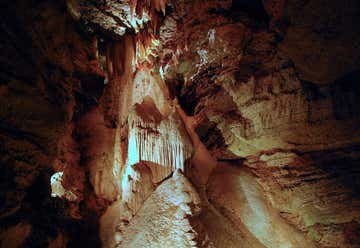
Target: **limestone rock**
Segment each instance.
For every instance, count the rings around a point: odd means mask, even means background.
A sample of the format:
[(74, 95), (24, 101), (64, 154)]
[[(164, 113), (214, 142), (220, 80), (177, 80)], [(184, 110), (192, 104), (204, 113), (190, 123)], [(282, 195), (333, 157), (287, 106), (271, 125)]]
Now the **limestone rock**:
[(173, 177), (162, 183), (146, 201), (132, 220), (130, 224), (123, 232), (123, 241), (119, 243), (120, 247), (180, 247), (197, 247), (196, 239), (197, 235), (196, 230), (191, 224), (191, 220), (194, 216), (198, 215), (200, 210), (199, 206), (200, 200), (195, 190), (190, 183), (181, 173), (177, 172)]

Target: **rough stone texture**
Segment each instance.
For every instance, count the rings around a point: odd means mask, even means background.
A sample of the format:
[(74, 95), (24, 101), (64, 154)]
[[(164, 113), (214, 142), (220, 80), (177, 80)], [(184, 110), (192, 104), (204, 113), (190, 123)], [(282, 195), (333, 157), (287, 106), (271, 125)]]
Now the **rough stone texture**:
[(358, 24), (360, 20), (360, 7), (358, 1), (347, 0), (341, 3), (337, 1), (327, 1), (315, 0), (305, 2), (304, 1), (291, 1), (287, 4), (286, 11), (290, 24), (283, 42), (279, 43), (279, 51), (291, 57), (299, 75), (302, 80), (323, 84), (330, 83), (349, 73), (359, 69), (360, 41), (359, 35), (355, 35), (360, 31)]
[(197, 247), (202, 245), (196, 243), (197, 233), (191, 223), (193, 218), (200, 213), (200, 199), (195, 190), (188, 180), (179, 172), (175, 172), (174, 176), (162, 183), (144, 203), (132, 220), (130, 225), (124, 230), (122, 235), (123, 239), (119, 247)]
[[(304, 1), (290, 0), (154, 1), (29, 1), (17, 0), (1, 2), (0, 109), (0, 247), (146, 247), (358, 247), (360, 243), (359, 161), (360, 123), (360, 95), (359, 26), (360, 6), (357, 0), (333, 1), (314, 0)], [(68, 193), (59, 198), (51, 198), (50, 176), (62, 171), (61, 186)], [(174, 173), (180, 167), (184, 172)]]
[[(80, 166), (80, 153), (74, 137), (75, 120), (91, 106), (102, 93), (104, 74), (99, 68), (91, 39), (78, 30), (66, 11), (66, 6), (63, 2), (53, 3), (42, 1), (32, 3), (25, 1), (6, 1), (1, 3), (2, 15), (1, 19), (0, 98), (0, 165), (1, 169), (0, 212), (1, 247), (17, 247), (22, 244), (27, 247), (45, 247), (50, 242), (64, 242), (68, 241), (73, 244), (82, 240), (81, 236), (87, 231), (82, 230), (80, 218), (87, 222), (86, 211), (79, 213), (78, 205), (83, 199), (85, 184), (84, 170)], [(65, 171), (63, 185), (79, 197), (76, 203), (67, 203), (50, 197), (50, 176), (57, 171)], [(78, 234), (78, 241), (73, 241), (75, 230)]]
[[(242, 9), (226, 6), (224, 10), (214, 3), (200, 4), (183, 12), (176, 11), (165, 19), (161, 35), (163, 50), (162, 62), (166, 81), (186, 111), (200, 120), (196, 129), (202, 141), (214, 156), (222, 160), (230, 160), (247, 165), (255, 174), (269, 201), (285, 220), (322, 247), (350, 247), (358, 245), (357, 235), (359, 228), (359, 203), (357, 199), (359, 190), (358, 152), (359, 134), (359, 90), (357, 84), (359, 79), (358, 40), (355, 24), (359, 7), (356, 1), (326, 3), (314, 0), (303, 3), (289, 0), (284, 8), (282, 1), (264, 1), (266, 10), (272, 19), (266, 28), (249, 10), (247, 14), (244, 4)], [(239, 198), (239, 193), (232, 192), (225, 199)], [(328, 34), (319, 26), (328, 27), (331, 37), (324, 37)], [(221, 178), (215, 187), (222, 187), (225, 178)], [(176, 40), (181, 40), (182, 47), (177, 45)], [(221, 195), (228, 191), (219, 189)]]
[[(267, 193), (274, 207), (278, 208), (282, 217), (297, 226), (301, 230), (308, 231), (310, 237), (319, 242), (321, 246), (328, 247), (351, 247), (359, 242), (356, 236), (356, 231), (359, 227), (359, 201), (356, 197), (357, 191), (357, 171), (356, 167), (358, 154), (353, 148), (345, 148), (345, 149), (309, 152), (302, 154), (302, 156), (289, 152), (282, 152), (280, 151), (261, 155), (259, 159), (249, 160), (248, 165), (254, 169), (254, 173), (259, 177), (259, 182), (263, 187)], [(348, 150), (352, 150), (350, 155)]]
[(221, 164), (214, 172), (209, 184), (207, 192), (209, 199), (220, 212), (234, 222), (238, 228), (246, 229), (259, 240), (260, 243), (266, 247), (314, 247), (314, 244), (304, 238), (301, 232), (285, 221), (279, 214), (267, 201), (266, 194), (256, 180), (255, 176), (250, 173), (246, 168), (242, 168), (235, 165)]

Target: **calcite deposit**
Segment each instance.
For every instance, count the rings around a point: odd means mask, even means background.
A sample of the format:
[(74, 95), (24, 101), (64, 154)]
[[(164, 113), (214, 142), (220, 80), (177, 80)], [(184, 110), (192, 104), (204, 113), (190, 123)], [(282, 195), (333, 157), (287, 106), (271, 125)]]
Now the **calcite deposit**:
[(351, 248), (360, 246), (360, 85), (360, 3), (356, 0), (208, 0), (69, 0), (49, 1), (3, 0), (1, 4), (0, 31), (0, 247), (100, 247), (111, 248), (164, 247), (325, 248)]

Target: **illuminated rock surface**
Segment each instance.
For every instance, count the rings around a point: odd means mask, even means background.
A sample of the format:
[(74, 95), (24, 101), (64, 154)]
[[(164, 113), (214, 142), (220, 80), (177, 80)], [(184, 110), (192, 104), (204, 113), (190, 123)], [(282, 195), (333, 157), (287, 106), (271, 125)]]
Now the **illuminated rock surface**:
[(360, 7), (357, 0), (338, 1), (334, 0), (226, 0), (222, 1), (146, 0), (71, 0), (49, 1), (4, 0), (1, 4), (0, 107), (0, 247), (275, 247), (295, 247), (351, 248), (360, 246), (360, 216), (359, 185), (360, 139), (360, 44), (359, 27)]
[(151, 195), (143, 204), (134, 217), (130, 220), (130, 224), (122, 229), (120, 228), (115, 235), (121, 236), (119, 244), (120, 247), (194, 247), (198, 246), (197, 241), (197, 232), (194, 228), (191, 223), (195, 217), (200, 211), (200, 198), (191, 184), (180, 172), (176, 172), (173, 177), (163, 182)]

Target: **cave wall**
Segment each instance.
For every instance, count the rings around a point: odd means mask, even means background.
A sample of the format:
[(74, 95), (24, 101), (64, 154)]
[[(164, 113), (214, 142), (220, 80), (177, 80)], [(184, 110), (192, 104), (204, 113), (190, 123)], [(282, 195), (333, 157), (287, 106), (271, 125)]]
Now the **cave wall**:
[[(283, 0), (243, 1), (150, 1), (152, 5), (143, 5), (142, 1), (15, 1), (1, 2), (0, 108), (0, 166), (2, 171), (0, 185), (0, 247), (115, 247), (169, 246), (230, 247), (324, 247), (355, 247), (359, 246), (359, 140), (360, 94), (359, 85), (359, 3), (353, 0), (343, 2), (315, 0), (305, 1)], [(134, 138), (151, 137), (151, 147), (136, 145), (143, 157), (129, 164), (131, 131), (137, 132)], [(61, 197), (51, 197), (51, 176), (62, 171), (60, 188), (65, 192)], [(175, 163), (170, 153), (156, 159), (156, 151), (168, 146), (170, 151), (183, 152), (185, 157)], [(175, 133), (181, 137), (158, 141), (157, 136), (169, 137)], [(172, 148), (170, 144), (181, 142), (181, 149)], [(148, 16), (141, 11), (150, 7)], [(165, 123), (166, 128), (160, 128), (158, 122)]]
[[(44, 247), (51, 243), (59, 247), (69, 242), (74, 245), (81, 243), (99, 243), (94, 234), (92, 238), (84, 237), (97, 232), (96, 214), (90, 215), (91, 210), (84, 206), (80, 209), (79, 204), (84, 198), (84, 192), (89, 190), (88, 181), (85, 176), (86, 171), (81, 165), (82, 159), (76, 133), (77, 120), (97, 103), (103, 91), (104, 74), (98, 63), (93, 37), (85, 34), (74, 22), (67, 10), (65, 2), (37, 1), (4, 1), (0, 4), (2, 9), (1, 22), (1, 45), (0, 120), (1, 214), (1, 247), (17, 247), (21, 244), (25, 247)], [(64, 186), (78, 197), (73, 203), (50, 197), (50, 176), (57, 171), (64, 171)]]
[[(246, 5), (246, 1), (200, 3), (196, 1), (189, 6), (182, 2), (174, 3), (175, 12), (165, 18), (160, 34), (162, 40), (164, 77), (174, 95), (180, 99), (181, 106), (198, 120), (196, 130), (202, 141), (217, 160), (231, 163), (234, 171), (231, 176), (242, 182), (241, 169), (250, 168), (249, 177), (263, 188), (267, 199), (285, 221), (321, 247), (350, 247), (358, 245), (359, 215), (359, 175), (358, 166), (359, 118), (358, 83), (359, 79), (358, 42), (357, 27), (351, 28), (357, 22), (359, 7), (356, 1), (326, 3), (314, 0), (305, 2), (289, 1), (285, 4), (280, 1), (263, 1), (264, 5)], [(239, 186), (224, 186), (226, 169), (219, 165), (209, 183), (209, 197), (222, 214), (232, 218), (239, 218), (246, 222), (247, 214), (242, 216), (236, 211), (245, 211), (243, 206), (234, 206), (233, 199), (241, 196), (241, 192), (228, 191)], [(258, 8), (256, 13), (264, 13), (263, 19), (253, 15), (253, 8)], [(214, 189), (219, 194), (212, 197)]]

